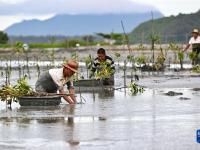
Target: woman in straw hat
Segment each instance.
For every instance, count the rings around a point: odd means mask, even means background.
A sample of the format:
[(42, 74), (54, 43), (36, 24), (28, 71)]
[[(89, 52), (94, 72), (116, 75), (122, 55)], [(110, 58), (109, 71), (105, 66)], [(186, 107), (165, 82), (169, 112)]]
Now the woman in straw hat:
[(192, 33), (192, 37), (190, 38), (189, 42), (185, 48), (184, 51), (186, 51), (190, 46), (191, 44), (192, 46), (192, 51), (196, 53), (196, 57), (194, 61), (193, 60), (193, 64), (197, 64), (198, 62), (198, 56), (200, 52), (200, 38), (198, 29), (193, 29)]
[[(63, 98), (70, 104), (74, 104), (76, 103), (75, 92), (73, 86), (73, 80), (72, 78), (75, 72), (76, 74), (78, 69), (78, 64), (77, 62), (73, 60), (69, 60), (66, 64), (64, 64), (62, 68), (59, 68), (51, 69), (48, 71), (43, 73), (38, 79), (36, 83), (35, 88), (36, 92), (55, 93), (57, 93), (58, 90), (60, 94), (63, 94)], [(64, 91), (64, 86), (67, 85), (69, 92), (69, 97)]]

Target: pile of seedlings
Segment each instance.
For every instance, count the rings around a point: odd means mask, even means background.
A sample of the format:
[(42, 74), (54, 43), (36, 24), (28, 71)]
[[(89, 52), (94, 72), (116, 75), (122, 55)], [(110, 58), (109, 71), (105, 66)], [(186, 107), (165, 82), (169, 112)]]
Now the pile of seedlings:
[(0, 89), (0, 100), (2, 101), (6, 101), (6, 103), (11, 105), (11, 104), (13, 101), (16, 102), (18, 101), (18, 98), (22, 96), (33, 95), (34, 91), (33, 90), (28, 84), (26, 80), (26, 78), (22, 78), (18, 80), (16, 85), (13, 86), (9, 84), (5, 85), (3, 85)]
[(0, 89), (0, 99), (1, 101), (5, 101), (7, 103), (5, 104), (11, 105), (13, 101), (14, 102), (18, 102), (18, 100), (20, 97), (27, 96), (39, 97), (48, 96), (55, 96), (56, 93), (38, 93), (34, 91), (33, 91), (32, 87), (28, 84), (26, 78), (24, 77), (18, 80), (16, 85), (13, 86), (9, 84), (5, 85), (3, 85)]

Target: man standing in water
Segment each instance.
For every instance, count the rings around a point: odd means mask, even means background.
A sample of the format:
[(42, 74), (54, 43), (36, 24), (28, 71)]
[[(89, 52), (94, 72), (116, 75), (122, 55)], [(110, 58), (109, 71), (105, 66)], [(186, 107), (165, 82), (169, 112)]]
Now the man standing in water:
[[(113, 59), (109, 56), (106, 55), (105, 49), (101, 48), (99, 48), (97, 52), (98, 57), (94, 59), (92, 66), (91, 73), (90, 77), (95, 76), (95, 73), (101, 72), (103, 68), (102, 69), (102, 64), (106, 65), (106, 69), (110, 71), (108, 74), (110, 75), (109, 78), (104, 78), (103, 80), (103, 84), (106, 85), (113, 85), (114, 83), (114, 77), (115, 67)], [(101, 74), (106, 74), (105, 72)]]
[(200, 52), (200, 38), (198, 29), (193, 29), (192, 33), (192, 37), (190, 38), (189, 42), (185, 48), (184, 51), (186, 51), (190, 46), (191, 44), (192, 46), (192, 50), (195, 54), (196, 52), (196, 57), (194, 59), (192, 63), (194, 65), (199, 63), (198, 60), (198, 56)]
[[(58, 90), (60, 94), (63, 94), (63, 98), (70, 104), (75, 104), (76, 102), (75, 93), (73, 85), (73, 80), (72, 78), (75, 72), (76, 74), (78, 69), (78, 64), (77, 62), (73, 60), (69, 60), (66, 64), (64, 64), (62, 68), (60, 68), (50, 69), (50, 70), (43, 73), (38, 79), (36, 83), (35, 88), (36, 92), (55, 93), (57, 93)], [(64, 90), (64, 86), (67, 85), (69, 92), (69, 96), (67, 96)]]

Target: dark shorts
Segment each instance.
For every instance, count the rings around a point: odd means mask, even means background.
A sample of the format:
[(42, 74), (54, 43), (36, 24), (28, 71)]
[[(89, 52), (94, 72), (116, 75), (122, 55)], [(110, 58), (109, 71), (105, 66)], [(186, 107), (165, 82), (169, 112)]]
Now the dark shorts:
[(200, 64), (200, 55), (199, 57), (200, 49), (200, 44), (199, 43), (197, 44), (193, 44), (192, 47), (192, 51), (196, 53), (197, 54), (192, 63), (193, 65)]
[(53, 80), (48, 71), (47, 71), (43, 73), (42, 73), (40, 77), (38, 79), (35, 85), (35, 88), (36, 92), (43, 92), (52, 93), (56, 93), (58, 89), (57, 83), (56, 85)]
[[(47, 70), (46, 72), (42, 73), (40, 77), (38, 79), (35, 85), (35, 88), (36, 92), (40, 92), (51, 93), (57, 93), (58, 89), (59, 91), (59, 86), (54, 82), (51, 76)], [(73, 86), (70, 81), (66, 83), (68, 89), (73, 88)]]

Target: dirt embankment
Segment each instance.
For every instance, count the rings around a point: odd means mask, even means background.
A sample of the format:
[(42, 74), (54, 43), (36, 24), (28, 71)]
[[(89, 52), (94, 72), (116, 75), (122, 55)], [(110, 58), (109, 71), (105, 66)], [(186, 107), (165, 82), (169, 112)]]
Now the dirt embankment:
[[(29, 60), (50, 60), (54, 58), (56, 60), (62, 60), (66, 58), (71, 58), (72, 54), (76, 52), (77, 52), (80, 60), (82, 60), (90, 54), (94, 59), (97, 55), (96, 52), (99, 47), (95, 46), (88, 46), (88, 47), (68, 48), (70, 49), (60, 48), (53, 48), (41, 49), (35, 48), (37, 49), (32, 49), (27, 53), (16, 53), (13, 49), (9, 48), (4, 49), (0, 47), (0, 56), (2, 60), (5, 59), (17, 60), (19, 56), (20, 61), (21, 60), (26, 60), (27, 55), (28, 56)], [(126, 60), (128, 54), (129, 55), (130, 54), (135, 56), (136, 57), (142, 55), (144, 55), (148, 57), (148, 59), (151, 59), (153, 55), (153, 51), (151, 49), (150, 51), (150, 46), (146, 46), (143, 50), (137, 48), (137, 46), (131, 46), (131, 51), (129, 50), (128, 49), (126, 45), (121, 45), (123, 46), (101, 46), (106, 49), (107, 55), (109, 55), (115, 59), (115, 53), (120, 53), (121, 55), (120, 59), (118, 60), (122, 61)], [(167, 45), (166, 45), (161, 46), (165, 48), (162, 49), (163, 54), (166, 56), (166, 62), (171, 60), (172, 61), (177, 57), (174, 52), (175, 51), (168, 50)], [(155, 51), (154, 52), (154, 57), (156, 60), (156, 58), (161, 52), (160, 48), (157, 46)], [(189, 62), (189, 58), (185, 54), (185, 62)]]

